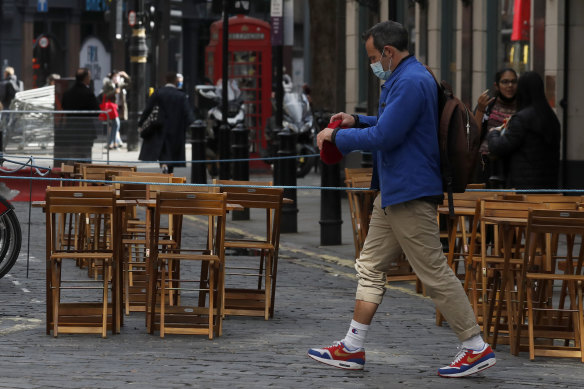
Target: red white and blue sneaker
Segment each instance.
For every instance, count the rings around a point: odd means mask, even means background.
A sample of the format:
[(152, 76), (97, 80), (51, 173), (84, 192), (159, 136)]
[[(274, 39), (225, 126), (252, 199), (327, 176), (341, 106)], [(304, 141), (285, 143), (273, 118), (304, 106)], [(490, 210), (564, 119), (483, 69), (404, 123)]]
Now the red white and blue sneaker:
[(351, 351), (346, 348), (343, 342), (335, 342), (332, 346), (323, 348), (312, 348), (308, 350), (308, 356), (313, 359), (328, 365), (340, 368), (352, 370), (360, 370), (364, 368), (365, 360), (365, 351), (363, 347), (356, 350)]
[(475, 350), (459, 347), (459, 351), (451, 365), (438, 369), (438, 375), (444, 377), (464, 377), (484, 370), (496, 364), (496, 360), (494, 352), (488, 344), (487, 344), (480, 350)]

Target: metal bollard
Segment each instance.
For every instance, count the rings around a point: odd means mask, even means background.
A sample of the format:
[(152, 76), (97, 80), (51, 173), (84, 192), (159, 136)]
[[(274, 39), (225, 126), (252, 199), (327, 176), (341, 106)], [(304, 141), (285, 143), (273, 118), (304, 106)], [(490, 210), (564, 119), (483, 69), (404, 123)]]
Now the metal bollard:
[[(243, 124), (239, 124), (231, 130), (231, 137), (233, 143), (231, 147), (232, 157), (235, 159), (245, 159), (245, 161), (241, 161), (233, 162), (233, 180), (249, 181), (249, 156), (249, 130)], [(233, 211), (232, 216), (232, 220), (249, 220), (250, 216), (249, 207), (241, 211)]]
[[(218, 159), (222, 160), (226, 160), (230, 159), (230, 136), (231, 130), (229, 126), (225, 124), (221, 124), (219, 128), (218, 152), (219, 154)], [(221, 161), (219, 168), (219, 179), (226, 180), (231, 179), (231, 163)]]
[[(282, 209), (281, 222), (281, 233), (286, 233), (297, 232), (297, 193), (296, 189), (284, 189), (284, 197), (293, 200), (293, 204), (284, 204)], [(290, 157), (290, 159), (275, 160), (274, 179), (275, 185), (288, 186), (296, 186), (296, 166), (297, 160)], [(280, 149), (277, 153), (277, 157), (292, 156), (296, 155), (296, 134), (289, 131), (280, 131), (278, 134)]]
[[(338, 245), (342, 244), (341, 231), (342, 220), (341, 213), (341, 192), (338, 190), (321, 190), (320, 226), (320, 245)], [(340, 168), (340, 164), (328, 165), (321, 161), (321, 187), (341, 187)]]
[(191, 172), (191, 183), (205, 184), (207, 183), (206, 168), (206, 163), (195, 163), (196, 160), (206, 160), (206, 124), (201, 120), (197, 120), (190, 125), (191, 132), (192, 153)]
[(364, 168), (369, 168), (373, 167), (373, 163), (372, 154), (369, 152), (361, 152), (362, 159), (361, 162), (361, 167)]

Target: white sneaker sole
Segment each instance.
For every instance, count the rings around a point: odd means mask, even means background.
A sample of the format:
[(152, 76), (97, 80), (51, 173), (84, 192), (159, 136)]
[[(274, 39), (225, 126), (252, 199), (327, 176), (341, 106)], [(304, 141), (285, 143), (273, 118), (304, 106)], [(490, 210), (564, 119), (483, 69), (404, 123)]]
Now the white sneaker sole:
[(495, 365), (496, 363), (496, 358), (491, 358), (486, 361), (463, 372), (458, 373), (446, 374), (442, 374), (438, 373), (439, 376), (449, 378), (458, 378), (468, 376), (479, 372), (489, 368)]
[(364, 366), (360, 364), (353, 362), (333, 360), (324, 358), (321, 358), (310, 354), (306, 354), (309, 355), (307, 356), (315, 360), (324, 364), (343, 369), (352, 370), (363, 370)]

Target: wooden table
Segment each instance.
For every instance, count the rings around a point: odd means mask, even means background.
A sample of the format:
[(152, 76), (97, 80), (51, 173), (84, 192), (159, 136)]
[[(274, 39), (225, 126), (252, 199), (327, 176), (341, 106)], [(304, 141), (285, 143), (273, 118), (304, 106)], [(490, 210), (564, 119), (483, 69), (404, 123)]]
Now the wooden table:
[[(120, 287), (123, 281), (122, 262), (120, 259), (123, 259), (122, 235), (121, 233), (114, 237), (115, 241), (113, 245), (115, 253), (113, 257), (112, 276), (112, 303), (113, 328), (111, 333), (116, 334), (121, 332), (121, 326), (123, 326), (123, 321), (122, 308), (123, 299)], [(115, 210), (117, 219), (121, 222), (123, 212), (127, 206), (132, 206), (137, 204), (134, 200), (118, 200), (116, 202), (116, 208)], [(44, 213), (46, 209), (46, 201), (33, 201), (31, 205), (35, 208), (41, 208)]]
[[(458, 226), (461, 221), (461, 218), (475, 216), (476, 209), (469, 207), (458, 207), (454, 206), (454, 218), (448, 217), (447, 220), (447, 229), (449, 248), (447, 257), (449, 266), (456, 272), (454, 265), (454, 261), (456, 237)], [(450, 213), (448, 206), (439, 206), (437, 210), (439, 214), (448, 216)], [(465, 225), (462, 226), (463, 244), (465, 247), (467, 238)], [(465, 223), (463, 219), (461, 223)]]
[(377, 190), (368, 189), (364, 190), (347, 190), (347, 193), (351, 210), (351, 219), (352, 223), (355, 248), (355, 257), (358, 257), (363, 247), (368, 231), (370, 220), (370, 213), (373, 203), (378, 192)]
[[(495, 317), (495, 324), (493, 332), (493, 343), (496, 343), (498, 334), (501, 315), (502, 304), (506, 303), (507, 318), (511, 353), (517, 356), (517, 343), (516, 338), (518, 331), (518, 302), (513, 300), (511, 296), (511, 291), (513, 287), (513, 275), (510, 264), (513, 252), (513, 241), (515, 228), (525, 228), (527, 225), (527, 218), (493, 217), (484, 216), (482, 221), (497, 225), (501, 228), (503, 239), (503, 268), (501, 274), (501, 285)], [(493, 288), (493, 297), (489, 300), (488, 315), (482, 319), (485, 326), (490, 326), (495, 299), (496, 290)], [(486, 293), (486, 276), (484, 273), (483, 278), (483, 293)], [(517, 241), (517, 245), (521, 245), (520, 238)], [(516, 250), (516, 255), (519, 255), (520, 250)], [(486, 300), (483, 299), (483, 305)]]
[[(150, 319), (151, 313), (148, 311), (151, 304), (152, 298), (150, 291), (154, 289), (155, 277), (154, 264), (148, 263), (148, 259), (146, 264), (148, 285), (147, 288), (145, 323), (148, 333), (151, 333), (151, 327), (153, 324)], [(147, 212), (146, 219), (147, 220), (146, 227), (146, 246), (149, 250), (151, 242), (150, 232), (153, 227), (153, 222), (154, 218), (152, 214), (156, 207), (156, 199), (139, 199), (135, 200), (137, 205), (145, 207)], [(225, 208), (229, 211), (241, 211), (245, 209), (241, 204), (227, 203)]]

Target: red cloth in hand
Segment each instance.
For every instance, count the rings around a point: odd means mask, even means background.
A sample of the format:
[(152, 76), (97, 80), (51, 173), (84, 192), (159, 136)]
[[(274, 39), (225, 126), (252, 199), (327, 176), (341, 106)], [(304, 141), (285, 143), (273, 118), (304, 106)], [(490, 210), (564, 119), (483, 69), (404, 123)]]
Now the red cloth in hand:
[[(322, 148), (320, 151), (320, 157), (323, 162), (328, 165), (332, 165), (337, 163), (341, 161), (343, 157), (342, 153), (339, 150), (333, 143), (328, 141), (324, 141)], [(328, 124), (327, 128), (331, 128), (334, 129), (340, 126), (342, 120), (337, 120)]]
[(108, 119), (112, 120), (118, 117), (119, 117), (118, 109), (118, 105), (116, 103), (109, 101), (105, 101), (105, 95), (102, 99), (102, 103), (100, 105), (100, 109), (101, 111), (105, 111), (108, 113), (100, 113), (99, 116), (99, 120), (102, 121), (107, 121)]

